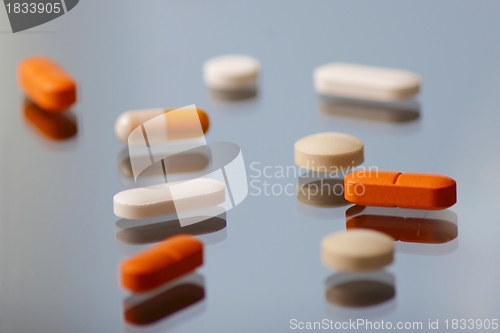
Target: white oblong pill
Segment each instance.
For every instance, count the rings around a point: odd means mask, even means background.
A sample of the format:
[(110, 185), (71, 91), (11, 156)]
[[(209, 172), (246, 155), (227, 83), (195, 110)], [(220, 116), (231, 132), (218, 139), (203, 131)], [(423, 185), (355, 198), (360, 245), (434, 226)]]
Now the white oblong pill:
[(312, 171), (325, 172), (340, 171), (335, 168), (347, 168), (359, 165), (364, 162), (364, 144), (362, 140), (354, 136), (342, 133), (332, 132), (327, 132), (310, 135), (297, 141), (294, 146), (295, 160), (295, 165)]
[(387, 100), (387, 101), (408, 99), (416, 95), (420, 91), (421, 80), (420, 76), (414, 73), (402, 70), (367, 66), (341, 63), (333, 63), (317, 67), (314, 71), (314, 87), (318, 93), (326, 95), (341, 96), (364, 99), (381, 100)]
[[(131, 189), (120, 192), (114, 196), (113, 200), (114, 208), (114, 214), (122, 218), (131, 219), (142, 219), (178, 213), (178, 208), (182, 207), (183, 211), (200, 209), (219, 205), (225, 201), (225, 184), (217, 180), (205, 178), (198, 178), (189, 181), (174, 183), (169, 183), (147, 187)], [(175, 187), (175, 196), (172, 196), (171, 188)]]
[(258, 60), (250, 56), (244, 55), (230, 54), (232, 55), (225, 55), (212, 58), (206, 61), (203, 66), (203, 75), (205, 83), (207, 86), (213, 89), (234, 91), (232, 90), (238, 90), (255, 89), (260, 70), (260, 64)]
[(378, 270), (393, 262), (394, 244), (394, 239), (386, 234), (377, 231), (361, 229), (344, 231), (328, 235), (321, 240), (321, 257), (323, 264), (327, 267), (346, 272), (360, 272)]

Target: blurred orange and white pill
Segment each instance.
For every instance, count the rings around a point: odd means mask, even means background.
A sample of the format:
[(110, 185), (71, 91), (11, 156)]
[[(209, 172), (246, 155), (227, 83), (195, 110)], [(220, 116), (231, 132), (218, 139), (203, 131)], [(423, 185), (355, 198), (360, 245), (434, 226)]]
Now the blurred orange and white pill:
[(169, 109), (159, 108), (129, 111), (122, 113), (117, 119), (115, 123), (115, 134), (122, 142), (131, 144), (129, 135), (137, 128), (142, 132), (141, 125), (147, 126), (146, 131), (150, 144), (154, 141), (162, 142), (163, 141), (185, 139), (203, 136), (208, 130), (210, 123), (209, 117), (204, 110), (191, 106), (189, 107), (174, 109)]

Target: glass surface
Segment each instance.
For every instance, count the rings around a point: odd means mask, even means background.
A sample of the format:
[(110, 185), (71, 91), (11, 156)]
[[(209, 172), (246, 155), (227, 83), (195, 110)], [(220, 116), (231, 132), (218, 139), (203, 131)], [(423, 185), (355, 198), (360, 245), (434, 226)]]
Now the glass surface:
[[(359, 319), (390, 322), (423, 322), (424, 332), (430, 319), (445, 330), (445, 320), (462, 319), (500, 319), (500, 206), (497, 199), (500, 186), (499, 121), (498, 92), (500, 88), (500, 2), (419, 1), (414, 3), (385, 1), (315, 2), (297, 1), (191, 2), (86, 0), (56, 20), (24, 32), (11, 34), (5, 11), (0, 10), (0, 138), (0, 333), (48, 332), (289, 332), (293, 318), (300, 322)], [(118, 285), (118, 262), (150, 244), (124, 244), (116, 234), (121, 220), (113, 214), (113, 195), (135, 184), (120, 173), (123, 145), (114, 135), (114, 121), (125, 110), (158, 107), (179, 107), (195, 104), (208, 112), (211, 122), (206, 142), (233, 142), (241, 147), (250, 184), (248, 197), (225, 215), (226, 225), (216, 237), (200, 236), (206, 242), (204, 267), (156, 297), (158, 312), (142, 318), (129, 313), (131, 304), (143, 304)], [(293, 151), (293, 142), (309, 134), (333, 130), (354, 135), (365, 141), (365, 165), (385, 170), (437, 173), (453, 177), (458, 183), (458, 203), (449, 209), (456, 215), (457, 236), (447, 244), (397, 243), (394, 263), (383, 271), (359, 278), (327, 269), (320, 262), (319, 240), (330, 233), (346, 229), (346, 211), (351, 205), (331, 207), (311, 206), (297, 199)], [(312, 71), (316, 66), (338, 61), (405, 69), (421, 74), (424, 83), (417, 100), (389, 111), (380, 105), (352, 105), (343, 101), (332, 107), (313, 92)], [(33, 110), (27, 118), (25, 100), (16, 83), (16, 63), (36, 53), (54, 58), (78, 80), (79, 101), (71, 110), (75, 118), (53, 119)], [(256, 93), (245, 96), (226, 96), (209, 91), (202, 82), (202, 64), (207, 58), (226, 53), (245, 53), (260, 59), (263, 73)], [(51, 136), (32, 119), (56, 122), (70, 127)], [(162, 304), (179, 303), (178, 296), (186, 306), (176, 312)], [(157, 322), (141, 326), (125, 322), (131, 316), (144, 323)], [(289, 192), (275, 195), (280, 188)], [(282, 175), (279, 168), (291, 171)]]

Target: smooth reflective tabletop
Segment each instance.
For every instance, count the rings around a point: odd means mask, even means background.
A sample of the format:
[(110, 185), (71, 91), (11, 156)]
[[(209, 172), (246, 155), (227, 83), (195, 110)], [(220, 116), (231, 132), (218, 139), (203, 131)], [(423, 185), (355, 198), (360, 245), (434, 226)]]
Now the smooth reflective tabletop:
[[(86, 0), (56, 20), (24, 32), (11, 34), (5, 11), (0, 10), (0, 287), (0, 333), (48, 332), (289, 332), (315, 322), (344, 322), (352, 320), (423, 323), (423, 332), (438, 319), (440, 332), (455, 320), (500, 320), (500, 204), (499, 105), (500, 75), (499, 2), (420, 1), (411, 4), (385, 1), (314, 3), (301, 1), (187, 2)], [(249, 195), (235, 208), (185, 230), (205, 242), (205, 262), (202, 268), (151, 293), (135, 295), (123, 290), (118, 283), (118, 264), (123, 259), (182, 229), (174, 216), (133, 223), (113, 215), (113, 195), (137, 185), (131, 177), (125, 146), (114, 134), (114, 121), (124, 111), (144, 108), (184, 106), (195, 104), (208, 112), (212, 124), (206, 136), (207, 142), (230, 142), (240, 146), (249, 182)], [(325, 131), (348, 132), (365, 142), (365, 168), (444, 174), (457, 180), (459, 202), (437, 216), (403, 210), (381, 210), (352, 206), (334, 195), (325, 198), (315, 192), (322, 180), (313, 177), (309, 183), (294, 165), (293, 143), (304, 136)], [(312, 69), (327, 62), (346, 62), (405, 69), (422, 75), (422, 90), (417, 99), (394, 105), (318, 97), (312, 86)], [(320, 262), (320, 241), (325, 235), (348, 228), (370, 228), (390, 233), (397, 239), (394, 263), (381, 271), (364, 275), (340, 273), (326, 268)], [(68, 114), (50, 115), (27, 102), (16, 85), (16, 65), (22, 58), (38, 54), (54, 58), (77, 79), (79, 100)], [(234, 96), (208, 90), (202, 82), (202, 64), (208, 58), (227, 53), (245, 53), (260, 59), (263, 73), (257, 91)], [(204, 168), (205, 159), (195, 156), (199, 169)], [(325, 182), (333, 189), (339, 181), (329, 180)]]

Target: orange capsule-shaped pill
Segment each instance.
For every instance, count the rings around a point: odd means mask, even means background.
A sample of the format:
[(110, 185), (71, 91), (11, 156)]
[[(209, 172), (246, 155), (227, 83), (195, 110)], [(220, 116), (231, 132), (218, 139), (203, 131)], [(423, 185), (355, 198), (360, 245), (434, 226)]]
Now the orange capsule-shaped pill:
[(456, 182), (449, 177), (441, 175), (410, 173), (404, 173), (387, 171), (369, 170), (358, 170), (347, 175), (344, 180), (344, 197), (349, 202), (364, 206), (371, 206), (394, 207), (420, 209), (444, 209), (449, 207), (456, 203)]
[[(168, 139), (171, 140), (185, 139), (188, 138), (195, 137), (200, 134), (203, 134), (207, 132), (209, 125), (209, 119), (207, 114), (201, 109), (197, 108), (197, 113), (199, 124), (195, 121), (191, 121), (192, 117), (190, 117), (187, 111), (181, 112), (168, 112), (174, 110), (169, 110), (166, 112)], [(201, 126), (202, 133), (199, 130), (199, 126)]]
[(148, 291), (190, 272), (203, 264), (203, 243), (191, 235), (178, 235), (166, 239), (162, 242), (135, 255), (123, 261), (120, 268), (121, 280), (122, 286), (127, 289), (134, 292), (141, 292)]
[(41, 108), (48, 111), (59, 112), (66, 110), (76, 101), (76, 84), (73, 78), (62, 68), (58, 64), (47, 58), (43, 57), (30, 57), (20, 62), (18, 66), (18, 82), (21, 90), (25, 93), (28, 98)]

